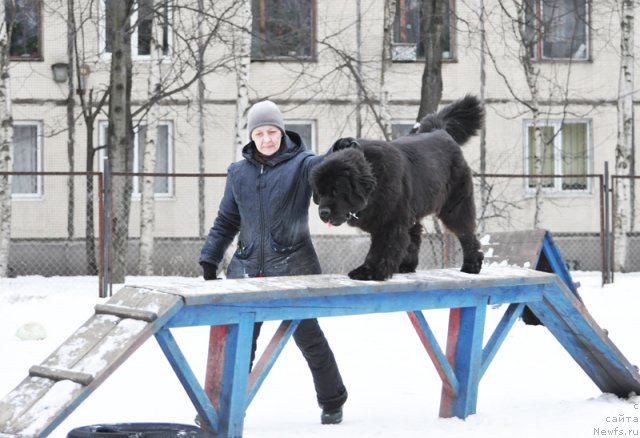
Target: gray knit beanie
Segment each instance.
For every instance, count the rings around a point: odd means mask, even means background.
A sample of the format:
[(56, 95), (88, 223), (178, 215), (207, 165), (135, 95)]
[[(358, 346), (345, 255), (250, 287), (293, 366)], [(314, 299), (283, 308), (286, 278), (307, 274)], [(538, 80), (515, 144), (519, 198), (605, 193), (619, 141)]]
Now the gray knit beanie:
[(251, 107), (248, 113), (247, 126), (250, 137), (252, 132), (256, 128), (261, 126), (270, 125), (274, 126), (280, 129), (284, 135), (285, 131), (284, 119), (281, 112), (276, 104), (269, 100), (265, 100), (256, 103)]

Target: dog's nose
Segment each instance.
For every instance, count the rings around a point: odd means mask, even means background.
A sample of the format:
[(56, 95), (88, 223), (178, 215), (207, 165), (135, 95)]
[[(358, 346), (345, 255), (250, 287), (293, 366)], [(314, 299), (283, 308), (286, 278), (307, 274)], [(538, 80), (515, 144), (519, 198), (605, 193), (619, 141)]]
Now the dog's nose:
[(323, 222), (327, 222), (329, 219), (331, 214), (331, 210), (327, 207), (320, 207), (319, 210), (319, 215), (321, 219)]

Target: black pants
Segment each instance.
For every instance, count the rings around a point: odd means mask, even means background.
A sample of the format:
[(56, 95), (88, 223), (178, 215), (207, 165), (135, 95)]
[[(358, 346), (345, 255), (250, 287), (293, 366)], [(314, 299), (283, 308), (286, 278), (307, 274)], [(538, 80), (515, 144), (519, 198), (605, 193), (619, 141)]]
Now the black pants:
[[(333, 353), (316, 319), (301, 320), (293, 336), (294, 340), (308, 363), (313, 379), (319, 406), (325, 410), (333, 410), (343, 405), (347, 398), (347, 391), (344, 385)], [(261, 322), (255, 324), (254, 329), (251, 357), (251, 364), (253, 365), (258, 338), (262, 326)]]

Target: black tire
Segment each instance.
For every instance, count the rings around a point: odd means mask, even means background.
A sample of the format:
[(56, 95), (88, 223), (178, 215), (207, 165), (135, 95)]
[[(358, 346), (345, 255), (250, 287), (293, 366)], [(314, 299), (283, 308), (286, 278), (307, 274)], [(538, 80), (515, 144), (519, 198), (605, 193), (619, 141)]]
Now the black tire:
[(94, 437), (117, 438), (205, 438), (205, 435), (199, 427), (191, 425), (163, 423), (121, 423), (117, 424), (100, 424), (80, 427), (72, 430), (68, 433), (67, 438), (83, 438)]

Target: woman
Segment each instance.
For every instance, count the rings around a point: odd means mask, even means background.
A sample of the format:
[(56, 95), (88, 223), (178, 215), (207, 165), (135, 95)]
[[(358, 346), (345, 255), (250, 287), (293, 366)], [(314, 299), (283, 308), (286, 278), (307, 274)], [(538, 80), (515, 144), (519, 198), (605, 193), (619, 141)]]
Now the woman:
[[(308, 178), (310, 170), (324, 158), (307, 150), (300, 136), (292, 131), (286, 131), (280, 109), (269, 100), (254, 104), (248, 114), (248, 128), (251, 140), (243, 149), (244, 159), (229, 166), (225, 191), (216, 218), (201, 252), (200, 260), (205, 280), (217, 279), (217, 269), (234, 237), (239, 233), (238, 246), (227, 268), (227, 278), (319, 274), (321, 270), (317, 255), (311, 241), (308, 223), (308, 213), (311, 194)], [(342, 420), (342, 407), (348, 396), (333, 354), (316, 319), (302, 320), (292, 336), (307, 361), (313, 377), (318, 403), (322, 409), (321, 424), (339, 424)], [(261, 322), (255, 326), (251, 359), (253, 363)]]

